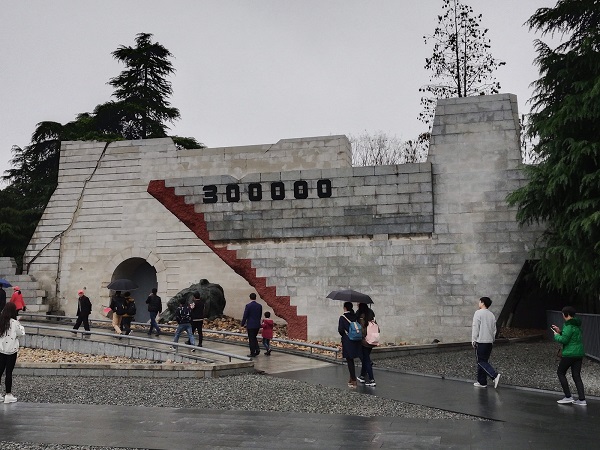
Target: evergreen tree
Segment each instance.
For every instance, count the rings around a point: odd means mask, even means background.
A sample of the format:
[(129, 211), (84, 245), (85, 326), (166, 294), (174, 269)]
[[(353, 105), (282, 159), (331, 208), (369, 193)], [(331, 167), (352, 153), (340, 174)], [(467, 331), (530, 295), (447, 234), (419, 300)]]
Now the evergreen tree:
[(425, 43), (434, 42), (433, 53), (431, 57), (426, 59), (425, 69), (433, 72), (430, 78), (430, 84), (423, 86), (419, 91), (428, 93), (421, 98), (422, 111), (418, 118), (430, 127), (434, 115), (437, 99), (499, 93), (500, 85), (493, 75), (496, 69), (506, 63), (495, 59), (490, 52), (490, 40), (487, 36), (488, 29), (481, 29), (482, 14), (475, 15), (473, 8), (456, 0), (444, 0), (443, 7), (443, 14), (438, 16), (438, 24), (432, 35), (424, 36)]
[(126, 139), (136, 139), (152, 137), (165, 137), (167, 128), (166, 122), (172, 122), (180, 118), (179, 110), (171, 106), (167, 99), (172, 95), (171, 83), (165, 78), (176, 71), (169, 60), (172, 55), (165, 47), (158, 43), (151, 42), (152, 34), (146, 33), (139, 33), (136, 37), (136, 47), (122, 46), (112, 53), (114, 58), (124, 63), (127, 68), (118, 76), (110, 80), (109, 84), (115, 88), (114, 95), (119, 101), (117, 105), (122, 113), (121, 119), (124, 126), (122, 133)]
[(588, 302), (588, 310), (598, 310), (598, 297), (600, 288), (600, 0), (559, 0), (554, 8), (539, 8), (527, 23), (531, 29), (541, 31), (543, 35), (563, 34), (563, 42), (554, 49), (540, 40), (536, 41), (537, 57), (535, 61), (539, 68), (540, 77), (534, 84), (534, 94), (531, 100), (533, 106), (527, 130), (528, 135), (535, 138), (534, 151), (540, 163), (525, 168), (529, 182), (508, 197), (509, 204), (518, 205), (517, 219), (522, 225), (537, 222), (544, 224), (545, 230), (535, 249), (537, 276), (544, 285), (570, 295), (576, 295)]

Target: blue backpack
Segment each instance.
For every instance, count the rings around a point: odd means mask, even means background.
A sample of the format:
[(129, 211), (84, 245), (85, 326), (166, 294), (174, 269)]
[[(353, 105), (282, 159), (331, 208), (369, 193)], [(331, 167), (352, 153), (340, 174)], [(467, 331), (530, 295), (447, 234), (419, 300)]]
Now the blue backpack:
[(353, 322), (348, 319), (345, 315), (341, 316), (344, 317), (349, 323), (349, 328), (346, 334), (347, 334), (348, 338), (353, 341), (362, 341), (363, 338), (362, 327), (359, 323), (355, 321)]

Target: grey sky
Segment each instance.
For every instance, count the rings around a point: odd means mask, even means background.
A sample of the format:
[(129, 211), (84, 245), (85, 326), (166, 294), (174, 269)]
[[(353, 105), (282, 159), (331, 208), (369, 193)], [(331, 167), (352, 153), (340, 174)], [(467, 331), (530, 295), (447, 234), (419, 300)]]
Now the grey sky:
[[(419, 87), (428, 81), (428, 73), (423, 69), (424, 61), (431, 53), (431, 45), (425, 45), (422, 36), (433, 32), (443, 0), (293, 0), (173, 0), (110, 0), (96, 1), (58, 0), (0, 0), (0, 125), (0, 173), (9, 168), (11, 145), (26, 146), (37, 123), (46, 120), (64, 123), (110, 99), (112, 88), (105, 83), (124, 69), (109, 54), (120, 45), (134, 45), (135, 33), (148, 32), (175, 55), (172, 105), (180, 109), (182, 119), (171, 128), (174, 135), (193, 136), (210, 147), (271, 143), (283, 138), (381, 131), (409, 140), (426, 129), (416, 118), (421, 109)], [(496, 72), (503, 91), (518, 94), (520, 112), (527, 112), (526, 100), (531, 96), (529, 84), (539, 77), (533, 64), (535, 35), (522, 25), (538, 7), (554, 6), (555, 0), (467, 0), (477, 14), (483, 14), (483, 26), (490, 29), (493, 56), (508, 63)]]

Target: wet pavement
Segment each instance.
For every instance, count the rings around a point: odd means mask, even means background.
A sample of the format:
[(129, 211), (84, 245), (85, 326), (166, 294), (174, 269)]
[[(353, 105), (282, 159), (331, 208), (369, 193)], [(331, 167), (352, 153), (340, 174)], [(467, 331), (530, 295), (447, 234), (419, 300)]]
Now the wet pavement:
[[(276, 448), (280, 449), (311, 448), (379, 448), (534, 449), (597, 448), (600, 435), (600, 399), (588, 397), (588, 407), (556, 404), (558, 393), (510, 387), (501, 384), (498, 388), (476, 389), (470, 382), (376, 370), (377, 387), (358, 386), (357, 392), (479, 417), (488, 421), (466, 420), (413, 419), (389, 417), (365, 417), (274, 412), (166, 408), (26, 403), (0, 404), (0, 441), (116, 447), (129, 447), (165, 449), (230, 448)], [(345, 366), (274, 351), (270, 357), (262, 355), (254, 358), (256, 369), (275, 376), (345, 389), (348, 376)], [(248, 347), (208, 341), (205, 346), (246, 356)]]

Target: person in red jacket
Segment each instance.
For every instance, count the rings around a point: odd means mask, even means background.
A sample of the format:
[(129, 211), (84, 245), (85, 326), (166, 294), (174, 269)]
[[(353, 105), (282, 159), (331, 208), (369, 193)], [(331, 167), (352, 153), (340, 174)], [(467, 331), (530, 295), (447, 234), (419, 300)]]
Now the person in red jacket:
[(17, 311), (17, 316), (20, 311), (26, 311), (26, 306), (24, 302), (22, 294), (19, 286), (14, 286), (13, 289), (14, 291), (11, 297), (11, 302), (14, 303)]
[(261, 324), (262, 334), (262, 342), (264, 347), (266, 351), (265, 355), (270, 357), (271, 351), (270, 341), (273, 337), (273, 331), (274, 323), (272, 319), (270, 319), (270, 312), (265, 312), (264, 315), (265, 318), (263, 319)]

